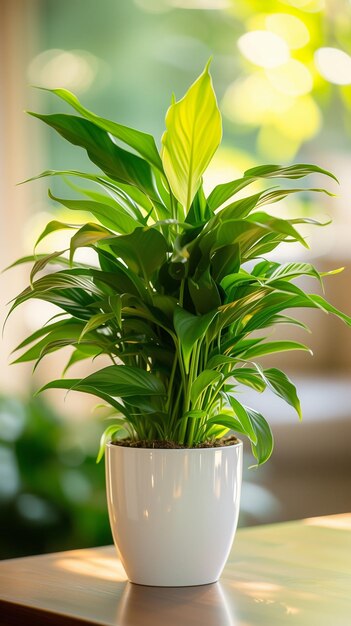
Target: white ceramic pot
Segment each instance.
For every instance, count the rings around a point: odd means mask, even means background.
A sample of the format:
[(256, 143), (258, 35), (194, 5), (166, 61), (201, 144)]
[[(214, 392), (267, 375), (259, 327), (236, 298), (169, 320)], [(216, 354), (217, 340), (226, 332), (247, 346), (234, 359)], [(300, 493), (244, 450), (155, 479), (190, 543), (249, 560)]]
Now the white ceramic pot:
[(106, 468), (107, 494), (110, 522), (115, 544), (130, 581), (139, 584), (155, 586), (184, 586), (208, 584), (218, 580), (228, 557), (232, 544), (238, 520), (242, 473), (242, 441), (232, 446), (216, 448), (182, 449), (146, 449), (117, 446), (110, 443), (106, 445)]

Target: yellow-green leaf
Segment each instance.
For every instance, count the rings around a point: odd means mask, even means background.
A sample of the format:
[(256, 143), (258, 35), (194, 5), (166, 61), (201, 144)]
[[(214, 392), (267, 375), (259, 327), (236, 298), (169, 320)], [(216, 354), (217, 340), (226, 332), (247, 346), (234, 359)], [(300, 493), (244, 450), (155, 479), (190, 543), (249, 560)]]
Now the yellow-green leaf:
[(221, 140), (222, 132), (221, 117), (213, 87), (208, 63), (203, 72), (180, 101), (172, 103), (166, 115), (166, 130), (162, 138), (163, 149), (162, 154), (163, 166), (173, 193), (178, 200), (188, 211), (201, 182), (202, 175), (214, 154)]

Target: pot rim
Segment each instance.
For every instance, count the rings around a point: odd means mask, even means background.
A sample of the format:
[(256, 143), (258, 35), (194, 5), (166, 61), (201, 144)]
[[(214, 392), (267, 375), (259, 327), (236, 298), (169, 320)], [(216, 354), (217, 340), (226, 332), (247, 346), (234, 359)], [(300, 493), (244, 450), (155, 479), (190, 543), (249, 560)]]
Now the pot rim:
[(106, 448), (113, 449), (113, 448), (125, 450), (151, 453), (163, 453), (167, 452), (174, 453), (180, 453), (209, 452), (228, 450), (238, 447), (243, 446), (243, 441), (239, 439), (237, 442), (230, 445), (223, 446), (209, 447), (185, 448), (147, 448), (117, 445), (110, 441), (106, 442)]

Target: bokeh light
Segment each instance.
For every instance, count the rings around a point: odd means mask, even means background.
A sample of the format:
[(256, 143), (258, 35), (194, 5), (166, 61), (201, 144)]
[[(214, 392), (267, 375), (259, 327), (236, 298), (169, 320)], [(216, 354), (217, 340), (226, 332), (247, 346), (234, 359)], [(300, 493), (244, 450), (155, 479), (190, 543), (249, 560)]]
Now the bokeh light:
[(298, 49), (307, 45), (310, 39), (310, 33), (305, 23), (299, 18), (294, 15), (286, 13), (273, 13), (266, 16), (265, 20), (266, 28), (284, 39), (288, 45), (290, 49)]
[(261, 67), (268, 68), (276, 67), (286, 62), (289, 58), (289, 51), (288, 46), (282, 37), (272, 32), (261, 30), (247, 32), (238, 39), (238, 47), (243, 56), (252, 63)]
[(92, 54), (86, 51), (78, 50), (67, 51), (59, 49), (49, 49), (37, 55), (31, 62), (28, 69), (28, 77), (31, 83), (48, 88), (54, 88), (61, 87), (79, 92), (84, 92), (92, 85), (100, 69), (98, 59)]
[(332, 83), (339, 85), (346, 85), (351, 84), (351, 56), (345, 52), (339, 49), (330, 47), (322, 47), (317, 50), (315, 54), (315, 61), (317, 69), (323, 78)]
[(290, 59), (286, 64), (267, 70), (266, 69), (266, 74), (272, 84), (276, 90), (286, 95), (295, 97), (309, 93), (313, 87), (313, 79), (311, 74), (307, 67), (302, 63), (294, 59)]

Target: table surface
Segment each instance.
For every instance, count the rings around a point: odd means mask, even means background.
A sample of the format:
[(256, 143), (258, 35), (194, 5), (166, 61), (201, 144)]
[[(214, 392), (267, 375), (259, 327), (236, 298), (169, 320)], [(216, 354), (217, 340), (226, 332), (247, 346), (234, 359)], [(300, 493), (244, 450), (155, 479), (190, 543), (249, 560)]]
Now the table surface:
[(281, 626), (287, 624), (295, 626), (349, 626), (351, 622), (351, 513), (238, 530), (229, 560), (219, 583), (190, 588), (161, 588), (140, 586), (128, 583), (123, 569), (113, 546), (65, 552), (3, 561), (0, 565), (0, 624), (4, 626), (19, 624), (40, 626), (46, 624), (72, 626), (92, 624), (122, 626)]

